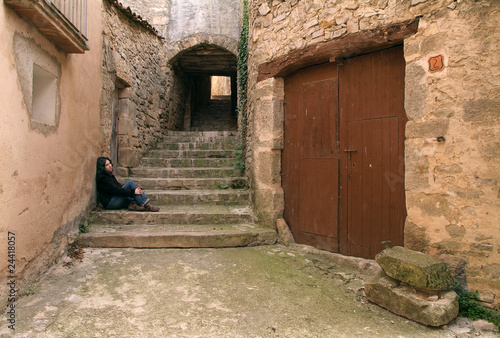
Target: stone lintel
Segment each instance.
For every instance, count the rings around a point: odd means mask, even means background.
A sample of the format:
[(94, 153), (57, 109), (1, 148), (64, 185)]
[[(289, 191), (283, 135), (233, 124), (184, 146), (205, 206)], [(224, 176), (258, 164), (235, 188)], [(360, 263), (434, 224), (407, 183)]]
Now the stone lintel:
[(348, 35), (344, 38), (336, 39), (311, 45), (299, 50), (293, 51), (275, 60), (259, 65), (257, 82), (273, 77), (282, 77), (307, 66), (338, 60), (338, 59), (368, 52), (377, 49), (392, 46), (402, 42), (405, 38), (416, 33), (418, 28), (419, 18), (418, 18), (371, 30), (362, 31)]

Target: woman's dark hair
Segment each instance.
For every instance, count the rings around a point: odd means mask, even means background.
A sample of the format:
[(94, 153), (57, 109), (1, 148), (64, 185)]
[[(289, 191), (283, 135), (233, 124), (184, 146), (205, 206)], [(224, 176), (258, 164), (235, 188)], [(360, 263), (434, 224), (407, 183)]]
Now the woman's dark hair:
[(96, 180), (101, 173), (105, 172), (105, 164), (107, 160), (110, 161), (111, 164), (113, 162), (107, 157), (100, 157), (97, 159), (96, 166)]

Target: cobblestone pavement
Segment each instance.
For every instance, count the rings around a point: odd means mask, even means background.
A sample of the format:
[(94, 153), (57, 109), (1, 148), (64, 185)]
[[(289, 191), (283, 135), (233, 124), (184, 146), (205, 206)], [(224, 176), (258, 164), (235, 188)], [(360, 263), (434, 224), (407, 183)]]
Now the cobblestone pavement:
[[(16, 336), (23, 337), (353, 337), (449, 337), (457, 335), (449, 328), (430, 328), (398, 316), (366, 301), (363, 295), (363, 279), (368, 278), (358, 271), (350, 270), (313, 253), (278, 245), (242, 248), (210, 249), (114, 249), (84, 248), (82, 261), (67, 258), (54, 266), (16, 302)], [(0, 330), (1, 336), (9, 336), (12, 332), (5, 323)]]

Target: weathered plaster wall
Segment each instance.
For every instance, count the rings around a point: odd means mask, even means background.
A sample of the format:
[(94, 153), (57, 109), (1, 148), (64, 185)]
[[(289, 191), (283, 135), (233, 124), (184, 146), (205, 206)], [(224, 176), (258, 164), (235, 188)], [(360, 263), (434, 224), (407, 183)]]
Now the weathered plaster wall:
[(167, 82), (167, 74), (169, 70), (161, 66), (164, 62), (165, 56), (161, 39), (150, 31), (142, 27), (127, 17), (118, 9), (103, 0), (104, 13), (103, 38), (102, 50), (103, 54), (103, 62), (102, 66), (103, 78), (101, 117), (101, 137), (103, 148), (101, 153), (109, 155), (113, 120), (113, 103), (117, 88), (124, 85), (127, 89), (120, 91), (120, 109), (118, 125), (118, 162), (125, 167), (134, 166), (143, 153), (148, 149), (153, 147), (163, 137), (162, 126), (168, 122), (168, 116), (166, 94), (167, 87), (171, 87), (171, 83)]
[(171, 5), (167, 39), (170, 42), (178, 41), (194, 34), (222, 35), (238, 40), (241, 14), (241, 1), (237, 0), (171, 0)]
[[(498, 302), (500, 298), (500, 169), (500, 124), (500, 61), (500, 3), (495, 1), (431, 0), (314, 1), (300, 0), (285, 1), (250, 0), (249, 73), (249, 139), (251, 143), (248, 161), (255, 191), (255, 209), (264, 223), (273, 226), (274, 220), (284, 211), (280, 175), (283, 128), (283, 80), (279, 77), (257, 82), (259, 66), (298, 51), (369, 30), (378, 29), (421, 17), (417, 32), (405, 40), (406, 78), (405, 106), (409, 121), (406, 128), (405, 160), (406, 170), (403, 174), (406, 182), (408, 216), (405, 228), (405, 246), (437, 256), (451, 263), (461, 273), (464, 266), (469, 288), (481, 290), (483, 299)], [(444, 57), (444, 70), (430, 72), (428, 59), (439, 55)], [(350, 51), (347, 44), (345, 54), (356, 55), (356, 50)], [(445, 142), (438, 142), (438, 136), (444, 136)]]
[(242, 4), (240, 0), (122, 0), (121, 3), (125, 6), (129, 6), (135, 13), (140, 13), (141, 17), (147, 19), (150, 24), (155, 27), (159, 34), (167, 39), (167, 43), (174, 43), (196, 34), (219, 36), (226, 36), (238, 41), (241, 16), (241, 8)]
[(169, 24), (170, 18), (170, 14), (171, 0), (121, 0), (120, 2), (123, 6), (130, 7), (131, 10), (136, 13), (140, 13), (140, 16), (148, 21), (158, 32), (162, 37), (167, 37), (167, 31)]
[[(2, 157), (0, 164), (0, 235), (0, 255), (5, 258), (0, 262), (0, 303), (6, 302), (7, 236), (9, 231), (15, 233), (15, 266), (17, 278), (18, 295), (63, 253), (68, 243), (77, 234), (79, 221), (85, 217), (93, 196), (95, 168), (95, 162), (99, 148), (99, 124), (101, 69), (101, 6), (99, 2), (89, 1), (88, 6), (89, 23), (88, 40), (90, 50), (84, 54), (68, 54), (62, 51), (42, 35), (39, 31), (4, 4), (0, 4), (0, 70), (2, 77), (0, 84), (0, 99), (2, 103), (2, 112), (0, 116), (0, 141)], [(27, 79), (32, 77), (32, 68), (35, 61), (58, 77), (59, 96), (57, 121), (54, 126), (44, 127), (30, 121), (30, 100), (25, 100)], [(15, 52), (16, 41), (25, 46)], [(28, 71), (20, 68), (31, 67)]]

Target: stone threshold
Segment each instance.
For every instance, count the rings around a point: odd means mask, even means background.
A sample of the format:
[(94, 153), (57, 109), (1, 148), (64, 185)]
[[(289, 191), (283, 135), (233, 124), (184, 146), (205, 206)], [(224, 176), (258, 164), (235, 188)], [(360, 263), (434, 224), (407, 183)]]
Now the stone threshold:
[(227, 225), (179, 225), (157, 224), (135, 224), (133, 225), (96, 225), (91, 228), (89, 233), (81, 234), (78, 240), (79, 245), (85, 247), (143, 248), (213, 248), (270, 245), (275, 244), (277, 240), (277, 233), (272, 229), (249, 224)]

